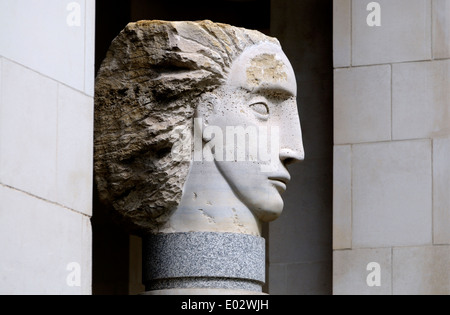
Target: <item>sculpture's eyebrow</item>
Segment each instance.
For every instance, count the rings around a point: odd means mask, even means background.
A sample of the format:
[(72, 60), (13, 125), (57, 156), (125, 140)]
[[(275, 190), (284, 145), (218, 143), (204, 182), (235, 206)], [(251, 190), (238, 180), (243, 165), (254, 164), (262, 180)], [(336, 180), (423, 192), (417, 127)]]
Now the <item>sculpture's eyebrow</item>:
[(297, 93), (280, 85), (272, 86), (267, 86), (263, 85), (265, 86), (260, 86), (252, 90), (252, 93), (257, 94), (261, 94), (267, 97), (272, 98), (274, 97), (286, 99), (294, 97), (298, 96), (297, 95)]

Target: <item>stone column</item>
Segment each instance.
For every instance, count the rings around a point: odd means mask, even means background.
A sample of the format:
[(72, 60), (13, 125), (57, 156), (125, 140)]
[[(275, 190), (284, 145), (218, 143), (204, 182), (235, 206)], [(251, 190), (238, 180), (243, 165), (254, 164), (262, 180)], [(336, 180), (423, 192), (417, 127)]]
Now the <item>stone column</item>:
[(260, 237), (242, 234), (230, 233), (197, 232), (185, 233), (159, 234), (145, 237), (143, 241), (143, 281), (149, 294), (173, 294), (178, 292), (185, 294), (201, 294), (206, 292), (215, 293), (236, 293), (261, 294), (263, 285), (265, 281), (265, 240)]

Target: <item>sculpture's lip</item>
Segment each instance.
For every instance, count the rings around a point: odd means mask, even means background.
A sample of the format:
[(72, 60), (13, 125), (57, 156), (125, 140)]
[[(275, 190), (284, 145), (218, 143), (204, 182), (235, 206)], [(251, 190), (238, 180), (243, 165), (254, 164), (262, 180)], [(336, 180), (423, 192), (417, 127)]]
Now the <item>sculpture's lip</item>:
[(269, 176), (268, 179), (274, 181), (278, 181), (284, 183), (286, 185), (290, 182), (291, 178), (289, 174), (284, 174), (282, 175), (277, 175)]
[(286, 191), (287, 187), (285, 183), (281, 181), (277, 180), (274, 180), (272, 179), (270, 180), (276, 189), (281, 193)]
[(287, 188), (287, 184), (288, 184), (290, 180), (290, 176), (286, 177), (287, 176), (272, 176), (274, 177), (269, 177), (269, 179), (274, 185), (280, 193), (285, 192)]

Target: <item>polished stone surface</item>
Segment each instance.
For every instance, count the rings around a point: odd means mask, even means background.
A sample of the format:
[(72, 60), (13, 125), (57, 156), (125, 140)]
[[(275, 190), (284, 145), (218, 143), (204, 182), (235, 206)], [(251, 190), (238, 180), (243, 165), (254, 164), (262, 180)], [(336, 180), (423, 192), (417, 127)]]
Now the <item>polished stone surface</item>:
[(144, 280), (147, 290), (155, 290), (179, 288), (215, 288), (257, 291), (261, 291), (261, 287), (265, 280), (265, 242), (263, 238), (244, 234), (222, 233), (208, 233), (194, 232), (192, 233), (176, 233), (152, 235), (144, 238), (143, 268)]

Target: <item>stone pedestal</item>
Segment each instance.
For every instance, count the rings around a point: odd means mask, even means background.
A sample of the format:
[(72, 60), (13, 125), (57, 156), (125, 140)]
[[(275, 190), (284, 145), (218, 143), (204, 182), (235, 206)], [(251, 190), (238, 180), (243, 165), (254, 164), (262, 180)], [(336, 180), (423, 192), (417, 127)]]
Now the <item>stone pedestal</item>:
[(150, 235), (143, 238), (143, 282), (146, 287), (146, 294), (176, 294), (181, 291), (185, 294), (195, 294), (199, 292), (214, 294), (218, 292), (222, 294), (241, 294), (239, 292), (246, 292), (243, 294), (262, 294), (262, 287), (265, 281), (265, 242), (263, 238), (244, 234), (201, 232), (162, 234)]

